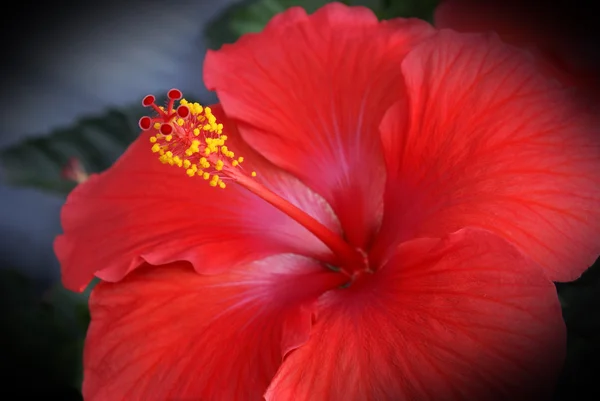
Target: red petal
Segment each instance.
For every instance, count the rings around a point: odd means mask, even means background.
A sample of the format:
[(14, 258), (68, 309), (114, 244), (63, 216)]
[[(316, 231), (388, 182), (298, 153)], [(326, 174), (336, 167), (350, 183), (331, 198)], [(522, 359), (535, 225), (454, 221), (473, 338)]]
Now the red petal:
[(552, 393), (554, 381), (561, 369), (566, 343), (565, 330), (554, 286), (535, 265), (502, 239), (481, 230), (463, 230), (444, 240), (422, 239), (403, 244), (389, 264), (372, 276), (343, 290), (335, 290), (324, 295), (308, 342), (287, 357), (266, 394), (266, 400), (338, 400), (351, 401), (374, 400), (388, 401), (403, 400), (537, 400)]
[(576, 279), (593, 262), (600, 252), (598, 237), (600, 233), (600, 138), (597, 123), (559, 86), (540, 77), (526, 55), (489, 37), (441, 31), (438, 36), (415, 49), (404, 61), (402, 66), (407, 85), (408, 103), (398, 103), (389, 111), (381, 125), (382, 135), (390, 176), (385, 223), (373, 257), (384, 259), (383, 249), (393, 249), (393, 244), (415, 237), (440, 237), (466, 226), (478, 226), (494, 232), (510, 241), (544, 267), (550, 279), (557, 281)]
[(307, 340), (311, 325), (312, 305), (322, 292), (339, 285), (342, 275), (328, 272), (308, 259), (297, 256), (277, 256), (227, 273), (207, 276), (196, 274), (186, 262), (157, 267), (148, 266), (136, 270), (118, 283), (101, 283), (93, 291), (90, 301), (92, 320), (87, 336), (84, 359), (83, 395), (88, 401), (171, 400), (260, 400), (286, 353)]
[[(55, 250), (61, 263), (64, 286), (74, 290), (83, 290), (94, 274), (106, 281), (117, 281), (145, 261), (157, 265), (182, 260), (190, 261), (197, 270), (207, 273), (229, 268), (234, 265), (278, 253), (293, 252), (327, 259), (329, 250), (303, 227), (281, 212), (241, 187), (231, 184), (224, 190), (212, 188), (200, 178), (189, 178), (182, 169), (161, 164), (150, 149), (149, 134), (142, 134), (115, 165), (105, 173), (94, 176), (74, 190), (62, 211), (62, 222), (65, 234), (56, 239)], [(244, 167), (259, 171), (259, 180), (336, 232), (340, 230), (328, 204), (298, 181), (267, 162), (254, 152), (237, 137), (235, 127), (225, 122), (229, 145), (236, 153), (245, 157)], [(218, 106), (213, 106), (213, 113), (223, 122)]]
[(347, 240), (357, 246), (364, 246), (379, 226), (385, 173), (379, 140), (374, 136), (383, 114), (403, 90), (399, 63), (412, 46), (434, 31), (428, 24), (417, 20), (397, 20), (380, 23), (370, 10), (360, 7), (349, 7), (333, 2), (309, 17), (299, 8), (293, 8), (279, 15), (259, 34), (243, 36), (235, 45), (224, 46), (222, 50), (208, 53), (204, 68), (206, 86), (216, 90), (226, 112), (238, 123), (242, 136), (266, 158), (294, 174), (328, 201), (341, 221)]

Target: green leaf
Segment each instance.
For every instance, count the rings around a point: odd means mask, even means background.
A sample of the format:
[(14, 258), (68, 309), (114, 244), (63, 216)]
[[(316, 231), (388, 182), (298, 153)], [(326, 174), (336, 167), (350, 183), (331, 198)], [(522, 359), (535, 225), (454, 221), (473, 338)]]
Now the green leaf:
[[(261, 31), (269, 20), (277, 14), (293, 6), (303, 7), (308, 13), (312, 13), (324, 5), (334, 1), (322, 0), (249, 0), (237, 4), (226, 10), (207, 25), (205, 32), (209, 48), (216, 49), (227, 43), (233, 43), (243, 34)], [(353, 6), (364, 6), (370, 8), (381, 19), (388, 19), (398, 17), (415, 17), (431, 21), (433, 11), (439, 0), (346, 0), (341, 3)]]
[(88, 172), (100, 172), (112, 165), (139, 133), (137, 120), (148, 111), (139, 106), (122, 110), (110, 109), (101, 115), (82, 119), (70, 127), (58, 129), (46, 136), (29, 139), (5, 149), (0, 152), (0, 162), (2, 166), (4, 175), (8, 183), (17, 186), (34, 187), (66, 195), (76, 184), (61, 177), (61, 171), (71, 158), (78, 158)]
[[(72, 126), (58, 129), (47, 135), (23, 141), (0, 151), (0, 164), (4, 178), (10, 186), (33, 187), (62, 195), (69, 193), (77, 184), (62, 176), (62, 170), (72, 158), (78, 159), (88, 174), (105, 171), (117, 160), (140, 133), (138, 122), (141, 117), (149, 114), (149, 109), (143, 108), (141, 104), (120, 109), (111, 108), (99, 115), (87, 117), (75, 122)], [(157, 104), (166, 104), (167, 99), (157, 99)]]
[(384, 5), (380, 10), (376, 12), (380, 19), (388, 19), (400, 17), (409, 18), (419, 18), (432, 23), (433, 19), (433, 13), (440, 0), (392, 0), (390, 1), (383, 1)]

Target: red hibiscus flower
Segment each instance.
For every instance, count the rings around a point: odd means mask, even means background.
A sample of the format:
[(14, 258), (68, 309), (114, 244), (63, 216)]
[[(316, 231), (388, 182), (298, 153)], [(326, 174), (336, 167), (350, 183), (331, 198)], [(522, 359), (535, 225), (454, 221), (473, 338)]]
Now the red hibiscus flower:
[[(546, 1), (536, 2), (517, 0), (443, 0), (435, 12), (435, 25), (439, 28), (448, 28), (463, 32), (480, 32), (495, 31), (508, 43), (525, 48), (535, 54), (541, 67), (547, 74), (556, 78), (568, 85), (580, 88), (593, 98), (600, 99), (600, 82), (598, 78), (600, 67), (595, 40), (590, 31), (588, 22), (582, 21), (580, 16), (570, 16), (567, 11), (579, 7), (570, 0), (558, 4), (550, 4)], [(587, 23), (587, 27), (582, 29)]]
[(295, 7), (274, 18), (262, 33), (243, 36), (238, 42), (208, 54), (204, 67), (205, 83), (216, 91), (222, 104), (206, 108), (181, 100), (178, 90), (169, 91), (170, 103), (161, 109), (150, 95), (143, 100), (157, 115), (139, 120), (144, 132), (111, 169), (88, 179), (69, 196), (61, 217), (65, 233), (55, 243), (66, 287), (81, 291), (94, 275), (101, 279), (90, 299), (92, 319), (85, 344), (83, 392), (86, 400), (270, 400), (515, 400), (550, 394), (564, 355), (565, 335), (559, 303), (551, 280), (573, 280), (597, 257), (600, 150), (591, 120), (556, 83), (539, 76), (527, 56), (491, 37), (437, 31), (418, 19), (379, 22), (369, 10), (330, 4), (310, 16)]

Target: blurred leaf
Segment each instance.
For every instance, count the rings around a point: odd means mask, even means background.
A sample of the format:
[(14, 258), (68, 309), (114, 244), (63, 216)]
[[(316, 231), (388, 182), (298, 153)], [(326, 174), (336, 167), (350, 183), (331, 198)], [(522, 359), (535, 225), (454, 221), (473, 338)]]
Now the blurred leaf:
[[(232, 6), (207, 25), (205, 32), (209, 48), (217, 49), (226, 43), (233, 43), (243, 34), (261, 31), (269, 20), (277, 14), (293, 6), (301, 6), (310, 14), (324, 5), (334, 1), (322, 0), (247, 0)], [(398, 17), (415, 17), (431, 21), (434, 8), (440, 0), (347, 0), (340, 2), (353, 6), (365, 6), (371, 9), (381, 19), (388, 19)]]
[(92, 288), (100, 281), (95, 277), (83, 293), (79, 293), (68, 290), (58, 283), (44, 294), (43, 301), (53, 306), (64, 318), (77, 327), (86, 329), (89, 323), (90, 317), (88, 306), (88, 301)]
[(433, 13), (440, 0), (392, 0), (386, 2), (389, 6), (384, 7), (378, 15), (381, 19), (387, 19), (399, 17), (411, 17), (423, 19), (431, 23), (433, 22)]
[(12, 395), (9, 399), (14, 399), (14, 394), (19, 394), (20, 399), (32, 399), (27, 396), (55, 396), (54, 398), (64, 400), (82, 400), (78, 389), (82, 379), (82, 357), (83, 343), (89, 320), (87, 312), (87, 301), (86, 297), (78, 294), (72, 297), (63, 289), (55, 289), (40, 295), (32, 281), (14, 270), (0, 270), (0, 318), (3, 353), (1, 360), (4, 379), (8, 379), (0, 390)]
[(110, 109), (102, 115), (82, 119), (70, 127), (58, 129), (47, 136), (29, 139), (5, 149), (0, 152), (0, 163), (3, 168), (3, 175), (10, 185), (33, 187), (66, 195), (76, 184), (61, 177), (61, 170), (73, 156), (78, 158), (88, 172), (100, 172), (111, 166), (140, 132), (136, 122), (148, 111), (140, 106), (122, 110)]
[[(66, 196), (77, 184), (64, 178), (61, 171), (72, 158), (77, 158), (89, 174), (102, 172), (111, 166), (137, 137), (140, 132), (138, 125), (139, 118), (150, 113), (140, 105), (119, 109), (109, 109), (102, 114), (81, 119), (69, 127), (58, 129), (45, 136), (26, 140), (0, 151), (0, 165), (7, 183), (16, 186), (33, 187)], [(156, 100), (157, 104), (166, 103), (166, 98)], [(187, 98), (190, 102), (197, 100)]]

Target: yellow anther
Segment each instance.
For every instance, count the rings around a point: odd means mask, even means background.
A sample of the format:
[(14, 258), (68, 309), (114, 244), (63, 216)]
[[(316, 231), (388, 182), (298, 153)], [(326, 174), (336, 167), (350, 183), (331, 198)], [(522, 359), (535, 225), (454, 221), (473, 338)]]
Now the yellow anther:
[[(157, 117), (152, 121), (161, 121), (151, 125), (157, 130), (149, 138), (152, 152), (157, 153), (159, 161), (164, 164), (183, 168), (189, 177), (201, 177), (214, 187), (226, 188), (226, 184), (221, 177), (235, 178), (238, 173), (234, 172), (233, 168), (238, 167), (245, 158), (236, 156), (226, 143), (229, 137), (223, 133), (224, 125), (218, 122), (210, 107), (204, 107), (197, 103), (192, 103), (182, 98), (178, 105), (186, 106), (190, 113), (175, 113), (177, 106), (170, 102), (168, 112), (165, 107), (161, 107)], [(173, 128), (167, 135), (160, 132), (168, 128)], [(256, 172), (252, 171), (251, 176), (256, 178)], [(163, 127), (164, 123), (171, 126)]]

